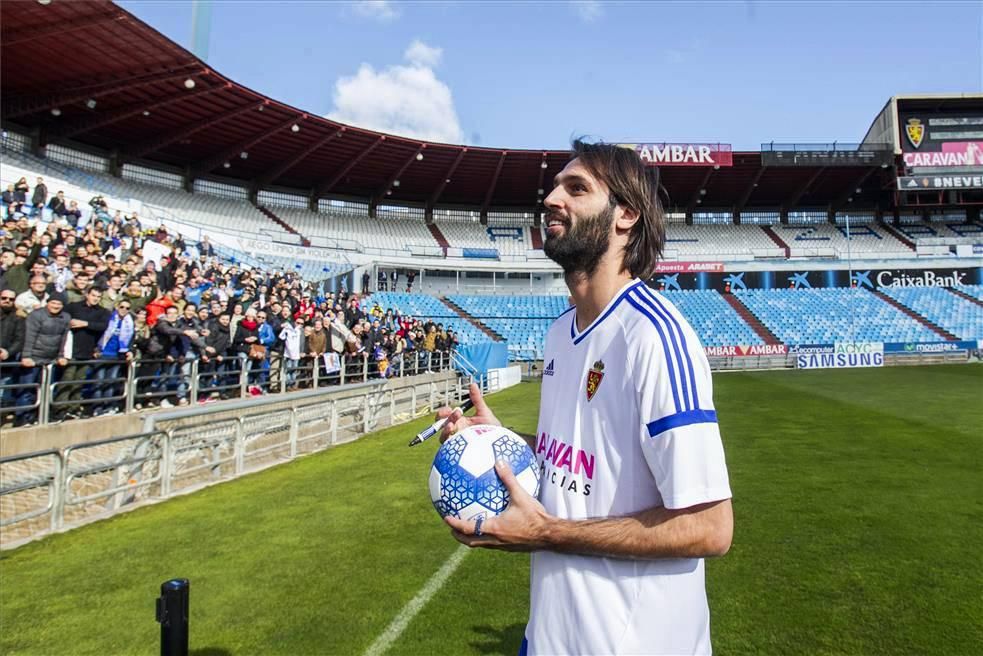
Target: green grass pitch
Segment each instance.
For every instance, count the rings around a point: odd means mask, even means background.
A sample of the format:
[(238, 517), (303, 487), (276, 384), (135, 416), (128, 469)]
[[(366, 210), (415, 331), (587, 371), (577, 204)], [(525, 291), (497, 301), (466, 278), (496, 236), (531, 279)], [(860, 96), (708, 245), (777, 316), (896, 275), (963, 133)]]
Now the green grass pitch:
[[(731, 553), (707, 564), (713, 638), (717, 654), (974, 654), (983, 646), (983, 398), (983, 365), (837, 371), (728, 373), (715, 376), (715, 396), (735, 498), (736, 529)], [(153, 603), (163, 580), (179, 576), (191, 579), (191, 649), (198, 656), (269, 654), (358, 654), (365, 650), (458, 547), (429, 504), (426, 480), (436, 442), (407, 450), (406, 441), (428, 422), (420, 420), (257, 474), (0, 554), (0, 654), (156, 654), (159, 650)], [(528, 611), (528, 557), (474, 550), (393, 645), (389, 654), (516, 654)], [(489, 398), (504, 423), (527, 432), (535, 431), (539, 386), (527, 383)]]

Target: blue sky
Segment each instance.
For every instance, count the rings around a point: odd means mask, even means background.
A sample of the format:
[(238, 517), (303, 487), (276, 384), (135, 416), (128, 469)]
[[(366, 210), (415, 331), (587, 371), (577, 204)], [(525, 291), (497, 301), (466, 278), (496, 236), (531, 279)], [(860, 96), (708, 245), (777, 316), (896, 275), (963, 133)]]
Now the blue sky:
[[(535, 2), (242, 2), (216, 0), (212, 3), (208, 63), (229, 78), (304, 110), (373, 128), (436, 140), (514, 148), (563, 148), (573, 135), (589, 135), (611, 141), (726, 142), (743, 149), (757, 149), (763, 141), (858, 141), (890, 95), (905, 93), (983, 92), (983, 2), (776, 2), (742, 1), (719, 3)], [(192, 2), (138, 0), (119, 4), (180, 44), (191, 49)]]

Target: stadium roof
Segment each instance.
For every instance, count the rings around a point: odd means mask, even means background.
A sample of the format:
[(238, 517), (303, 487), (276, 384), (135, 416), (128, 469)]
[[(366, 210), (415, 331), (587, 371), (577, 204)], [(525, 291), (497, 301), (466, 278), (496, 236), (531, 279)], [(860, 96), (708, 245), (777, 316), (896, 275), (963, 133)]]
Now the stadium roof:
[[(195, 56), (109, 0), (56, 0), (44, 5), (37, 2), (0, 3), (0, 65), (3, 124), (35, 131), (41, 143), (78, 143), (113, 154), (119, 162), (157, 162), (182, 169), (190, 179), (210, 175), (244, 181), (254, 189), (276, 187), (300, 190), (308, 194), (447, 206), (536, 209), (540, 193), (568, 159), (568, 151), (491, 148), (434, 143), (343, 125), (272, 99), (224, 77)], [(894, 170), (877, 167), (762, 167), (759, 152), (734, 153), (732, 167), (662, 167), (662, 181), (675, 208), (838, 207), (846, 205), (889, 208)]]

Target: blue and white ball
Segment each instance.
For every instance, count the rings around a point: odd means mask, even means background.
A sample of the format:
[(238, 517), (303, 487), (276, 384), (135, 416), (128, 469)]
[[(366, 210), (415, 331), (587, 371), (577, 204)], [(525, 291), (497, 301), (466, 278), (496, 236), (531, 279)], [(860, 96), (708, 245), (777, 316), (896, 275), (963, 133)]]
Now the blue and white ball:
[(479, 425), (466, 428), (448, 439), (437, 452), (429, 475), (429, 487), (433, 505), (442, 518), (451, 515), (466, 521), (480, 516), (489, 517), (502, 513), (509, 504), (510, 496), (494, 468), (496, 461), (501, 460), (508, 462), (522, 488), (534, 497), (538, 494), (540, 473), (534, 453), (523, 439), (506, 428), (487, 425)]

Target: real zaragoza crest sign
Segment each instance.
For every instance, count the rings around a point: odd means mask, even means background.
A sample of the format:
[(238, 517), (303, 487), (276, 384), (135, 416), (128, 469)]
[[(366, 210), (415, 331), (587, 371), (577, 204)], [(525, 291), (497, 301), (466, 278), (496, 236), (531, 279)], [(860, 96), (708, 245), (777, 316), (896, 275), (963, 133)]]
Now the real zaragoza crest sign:
[(603, 379), (604, 373), (603, 375), (604, 364), (602, 360), (597, 360), (588, 373), (586, 385), (586, 392), (587, 400), (590, 401), (594, 396)]

